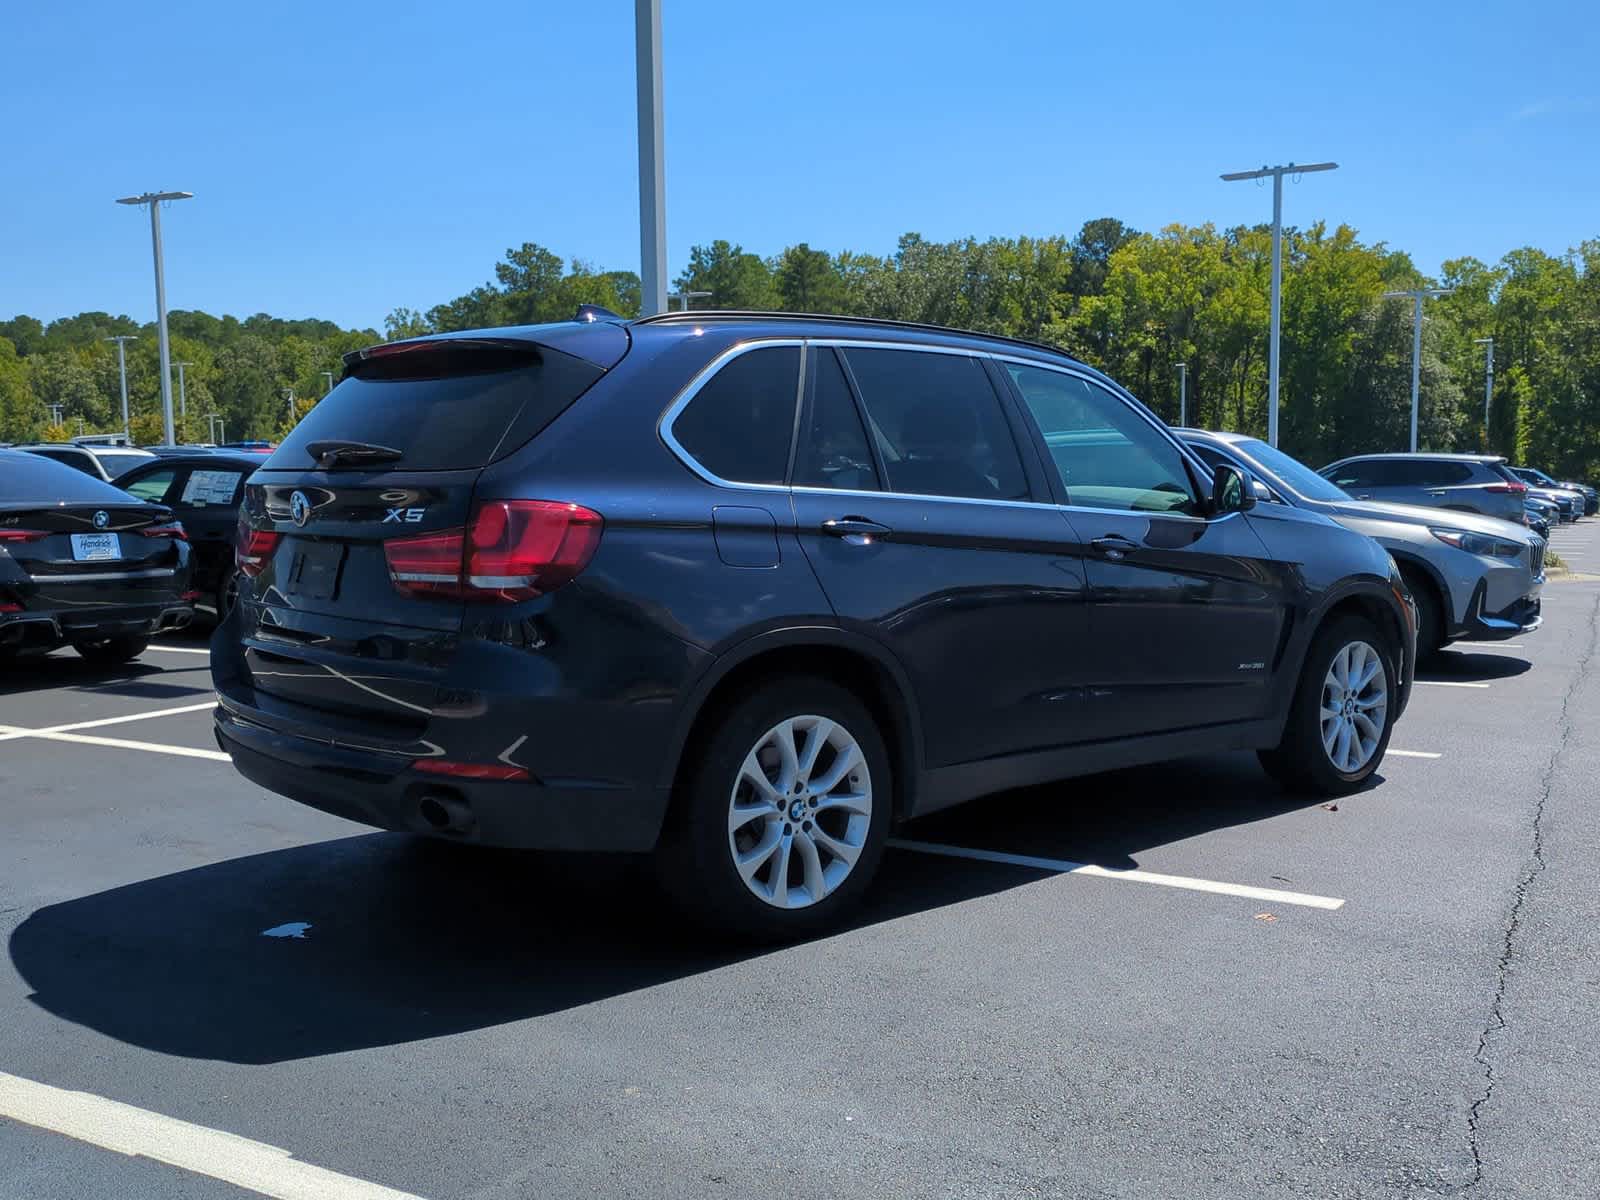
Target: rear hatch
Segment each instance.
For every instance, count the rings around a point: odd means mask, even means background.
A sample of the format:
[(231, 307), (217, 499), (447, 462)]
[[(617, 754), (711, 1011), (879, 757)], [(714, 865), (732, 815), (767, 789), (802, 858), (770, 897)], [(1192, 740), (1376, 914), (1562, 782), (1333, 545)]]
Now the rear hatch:
[(121, 501), (40, 505), (36, 502), (0, 503), (0, 545), (15, 571), (5, 573), (28, 597), (0, 598), (25, 610), (63, 609), (62, 619), (83, 618), (79, 623), (92, 621), (95, 614), (112, 608), (177, 601), (172, 589), (181, 558), (176, 544), (186, 536), (168, 509), (122, 496)]
[(605, 372), (603, 366), (535, 342), (472, 338), (390, 344), (347, 358), (347, 375), (295, 428), (247, 484), (238, 537), (241, 648), (251, 683), (280, 714), (399, 745), (416, 739), (439, 703), (439, 686), (456, 651), (466, 604), (513, 603), (526, 596), (510, 582), (497, 587), (485, 567), (476, 582), (465, 573), (469, 539), (485, 554), (527, 530), (527, 514), (475, 511), (473, 489), (484, 467), (529, 442)]

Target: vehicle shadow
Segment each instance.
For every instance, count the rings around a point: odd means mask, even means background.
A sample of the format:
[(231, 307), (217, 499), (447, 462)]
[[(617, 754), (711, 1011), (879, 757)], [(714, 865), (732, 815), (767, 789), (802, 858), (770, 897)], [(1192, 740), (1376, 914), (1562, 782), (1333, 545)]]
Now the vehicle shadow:
[(54, 689), (66, 689), (124, 696), (136, 699), (196, 699), (209, 695), (212, 690), (206, 659), (196, 656), (183, 656), (182, 662), (160, 663), (145, 658), (111, 666), (92, 663), (69, 650), (48, 655), (31, 655), (10, 660), (0, 667), (0, 697)]
[[(51, 1013), (132, 1045), (179, 1056), (253, 1064), (283, 1061), (447, 1035), (558, 1011), (781, 950), (719, 943), (681, 920), (663, 901), (644, 859), (486, 851), (377, 832), (237, 858), (50, 905), (31, 914), (13, 931), (8, 950), (35, 1003)], [(1134, 866), (1137, 851), (1315, 803), (1283, 796), (1249, 761), (1232, 757), (1112, 773), (1004, 795), (907, 827), (903, 836), (1115, 866)], [(1032, 869), (892, 849), (854, 926), (868, 926), (1022, 886), (1043, 877)]]
[(1531, 670), (1531, 661), (1510, 654), (1477, 652), (1463, 647), (1442, 650), (1418, 665), (1417, 679), (1429, 681), (1449, 681), (1478, 682), (1512, 678)]

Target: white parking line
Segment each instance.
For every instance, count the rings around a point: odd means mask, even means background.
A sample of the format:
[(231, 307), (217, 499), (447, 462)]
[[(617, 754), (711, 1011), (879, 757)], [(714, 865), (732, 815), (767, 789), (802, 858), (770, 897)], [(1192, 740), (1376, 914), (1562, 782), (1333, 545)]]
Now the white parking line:
[(146, 649), (172, 653), (178, 653), (204, 655), (209, 656), (209, 648), (174, 646), (152, 642)]
[(214, 700), (182, 706), (127, 715), (59, 725), (37, 729), (14, 726), (0, 726), (0, 741), (22, 737), (51, 735), (136, 721), (208, 710), (217, 706)]
[(232, 758), (227, 754), (219, 751), (148, 742), (71, 733), (57, 733), (44, 731), (20, 729), (12, 726), (0, 726), (0, 740), (9, 740), (15, 738), (27, 738), (59, 742), (136, 750), (217, 761), (229, 762)]
[(1418, 679), (1414, 681), (1417, 685), (1478, 689), (1487, 689), (1491, 686), (1487, 683), (1439, 680), (1426, 680)]
[(1466, 652), (1476, 652), (1482, 650), (1500, 649), (1513, 650), (1520, 650), (1525, 648), (1522, 644), (1509, 642), (1462, 642), (1456, 644), (1455, 649)]
[(1386, 756), (1426, 759), (1438, 759), (1442, 757), (1442, 753), (1405, 750), (1391, 748), (1386, 751)]
[(83, 1092), (67, 1090), (0, 1072), (0, 1116), (131, 1157), (147, 1158), (280, 1200), (421, 1200), (417, 1196), (295, 1160), (290, 1151)]
[(1073, 874), (1247, 898), (1268, 902), (1332, 910), (1343, 907), (1343, 899), (1134, 870), (1111, 869), (1096, 865), (910, 840), (894, 838), (886, 843), (893, 848), (923, 853), (1024, 867), (1062, 874)]

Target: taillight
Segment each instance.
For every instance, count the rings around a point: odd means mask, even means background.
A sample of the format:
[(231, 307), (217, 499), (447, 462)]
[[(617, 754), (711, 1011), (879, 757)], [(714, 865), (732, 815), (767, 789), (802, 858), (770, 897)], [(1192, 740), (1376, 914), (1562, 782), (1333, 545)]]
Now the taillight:
[(235, 539), (235, 565), (238, 572), (250, 578), (257, 577), (264, 571), (279, 543), (282, 535), (276, 531), (252, 529), (249, 525), (246, 513), (241, 509)]
[(1485, 486), (1484, 491), (1494, 494), (1526, 495), (1528, 489), (1528, 484), (1507, 482), (1498, 484), (1490, 484)]
[(21, 529), (0, 529), (0, 543), (20, 543), (40, 540), (47, 536), (46, 531), (41, 531)]
[(139, 531), (146, 537), (170, 537), (176, 540), (188, 541), (187, 533), (180, 522), (172, 522), (164, 525), (147, 527)]
[(419, 772), (474, 780), (525, 780), (531, 777), (526, 768), (506, 763), (479, 763), (429, 758), (414, 760), (411, 765), (412, 769)]
[(392, 580), (398, 590), (411, 594), (456, 597), (483, 601), (516, 602), (541, 596), (569, 582), (588, 565), (598, 545), (604, 519), (596, 512), (570, 502), (495, 500), (479, 504), (467, 528), (390, 539), (383, 544)]

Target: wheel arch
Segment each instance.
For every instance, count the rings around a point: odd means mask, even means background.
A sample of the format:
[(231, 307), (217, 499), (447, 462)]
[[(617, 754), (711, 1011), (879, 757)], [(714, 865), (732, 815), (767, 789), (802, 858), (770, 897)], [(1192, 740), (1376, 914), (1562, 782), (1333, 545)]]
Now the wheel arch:
[(924, 758), (920, 718), (913, 689), (903, 668), (889, 652), (871, 639), (831, 625), (776, 630), (757, 635), (718, 656), (694, 685), (675, 726), (659, 782), (662, 787), (675, 787), (685, 758), (732, 699), (760, 681), (780, 674), (821, 676), (845, 687), (857, 695), (872, 713), (887, 744), (894, 769), (894, 815), (897, 820), (909, 814)]
[(1403, 576), (1421, 575), (1433, 589), (1434, 597), (1438, 602), (1443, 624), (1441, 632), (1447, 636), (1459, 626), (1451, 591), (1442, 574), (1434, 565), (1423, 558), (1402, 550), (1398, 551), (1391, 549), (1390, 553), (1400, 568)]

